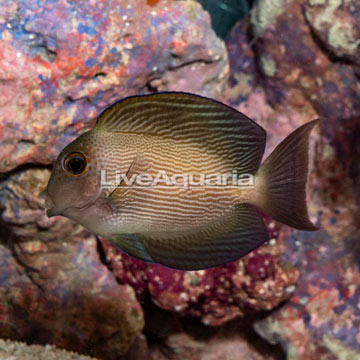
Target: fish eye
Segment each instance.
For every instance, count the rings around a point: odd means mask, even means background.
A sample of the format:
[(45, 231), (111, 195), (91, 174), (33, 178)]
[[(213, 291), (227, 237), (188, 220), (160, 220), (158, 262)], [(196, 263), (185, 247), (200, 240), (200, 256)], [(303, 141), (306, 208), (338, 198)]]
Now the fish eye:
[(65, 158), (63, 162), (63, 168), (68, 174), (78, 176), (83, 174), (86, 170), (88, 162), (84, 154), (83, 154), (79, 152), (75, 152), (68, 154)]

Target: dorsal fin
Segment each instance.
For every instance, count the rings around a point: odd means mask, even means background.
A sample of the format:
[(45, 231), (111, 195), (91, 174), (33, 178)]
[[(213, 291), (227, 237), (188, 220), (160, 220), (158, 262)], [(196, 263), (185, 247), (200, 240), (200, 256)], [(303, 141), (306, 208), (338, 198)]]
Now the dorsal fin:
[(214, 152), (223, 158), (238, 170), (244, 173), (255, 173), (259, 166), (264, 152), (266, 134), (265, 130), (245, 115), (230, 107), (214, 100), (189, 93), (173, 92), (166, 92), (153, 94), (129, 97), (119, 101), (103, 111), (98, 119), (94, 130), (153, 135), (159, 136), (201, 145), (209, 152)]

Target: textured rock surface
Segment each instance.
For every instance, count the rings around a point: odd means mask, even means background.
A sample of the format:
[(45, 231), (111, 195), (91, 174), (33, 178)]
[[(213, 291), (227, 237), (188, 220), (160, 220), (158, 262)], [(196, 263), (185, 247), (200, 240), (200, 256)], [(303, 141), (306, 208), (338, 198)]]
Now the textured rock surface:
[(359, 2), (354, 2), (338, 0), (326, 1), (321, 1), (307, 0), (305, 14), (310, 24), (311, 28), (315, 33), (322, 45), (338, 58), (342, 60), (347, 60), (358, 65), (360, 64), (359, 58), (360, 52), (360, 29), (359, 18), (360, 6)]
[[(322, 47), (318, 37), (313, 30), (302, 13), (309, 14), (318, 6), (310, 6), (316, 2), (297, 1), (285, 3), (280, 14), (270, 20), (270, 24), (264, 30), (256, 16), (252, 16), (255, 32), (260, 34), (255, 47), (256, 56), (269, 103), (276, 108), (281, 107), (283, 112), (289, 106), (308, 113), (312, 108), (321, 116), (327, 119), (324, 131), (327, 137), (336, 134), (340, 135), (343, 130), (338, 128), (337, 120), (341, 118), (344, 125), (353, 118), (359, 116), (360, 108), (359, 87), (355, 63), (333, 61), (332, 53)], [(330, 6), (323, 9), (323, 18), (330, 15), (330, 7), (340, 8), (344, 11), (346, 7), (342, 5), (342, 1), (333, 0), (326, 2)], [(260, 1), (258, 9), (254, 9), (254, 14), (264, 12), (268, 2)], [(327, 37), (325, 27), (321, 27), (320, 31), (323, 37)], [(358, 21), (354, 12), (354, 21)], [(350, 10), (347, 15), (351, 16)]]
[[(351, 142), (346, 142), (348, 137), (337, 138), (338, 134), (333, 134), (317, 147), (317, 162), (314, 170), (317, 174), (318, 180), (312, 194), (313, 208), (318, 208), (321, 221), (322, 230), (316, 234), (298, 233), (288, 237), (284, 243), (286, 250), (283, 258), (302, 270), (296, 291), (287, 304), (266, 319), (256, 324), (257, 332), (272, 343), (281, 343), (291, 359), (335, 359), (344, 358), (355, 359), (360, 356), (360, 282), (359, 259), (359, 238), (360, 238), (358, 201), (359, 187), (358, 177), (359, 171), (359, 152), (348, 149), (347, 153), (340, 152), (346, 143), (349, 147)], [(353, 125), (359, 127), (359, 122), (356, 118)]]
[(15, 2), (4, 0), (0, 17), (0, 172), (1, 244), (0, 317), (0, 336), (36, 343), (47, 343), (106, 359), (119, 358), (127, 353), (134, 359), (146, 358), (146, 346), (137, 340), (144, 324), (143, 313), (132, 288), (127, 285), (120, 285), (102, 261), (95, 237), (76, 224), (64, 218), (48, 219), (37, 197), (47, 181), (50, 171), (41, 165), (50, 165), (64, 145), (91, 127), (97, 114), (106, 106), (124, 96), (156, 89), (186, 89), (216, 97), (221, 90), (227, 71), (227, 56), (223, 42), (217, 39), (210, 25), (210, 17), (194, 1), (163, 1), (159, 4), (146, 5), (143, 0), (99, 2), (90, 5), (86, 2), (52, 1), (33, 2), (21, 0)]
[(48, 345), (44, 347), (42, 346), (34, 345), (30, 346), (24, 343), (19, 342), (5, 341), (0, 338), (0, 358), (3, 360), (69, 360), (89, 360), (94, 359), (87, 356), (78, 355), (78, 354), (57, 349)]
[(230, 359), (243, 360), (275, 360), (281, 358), (282, 352), (277, 348), (275, 349), (263, 342), (258, 342), (252, 343), (250, 337), (245, 335), (245, 331), (240, 333), (231, 328), (231, 331), (223, 329), (213, 334), (198, 336), (184, 332), (175, 332), (168, 335), (161, 346), (158, 345), (151, 348), (150, 353), (153, 359), (160, 360), (172, 359), (177, 360), (187, 359), (188, 360), (226, 360)]
[[(359, 63), (359, 9), (355, 2), (337, 0), (259, 1), (252, 12), (251, 21), (245, 21), (234, 29), (227, 44), (231, 70), (227, 84), (228, 65), (223, 43), (217, 39), (210, 28), (209, 17), (192, 1), (149, 1), (131, 0), (122, 8), (116, 0), (91, 7), (85, 2), (41, 2), (35, 6), (29, 1), (3, 1), (0, 17), (0, 172), (4, 172), (0, 186), (1, 227), (0, 266), (0, 335), (30, 342), (49, 343), (108, 359), (120, 357), (129, 350), (129, 358), (144, 359), (148, 356), (147, 340), (139, 335), (144, 323), (142, 311), (135, 295), (144, 307), (150, 353), (156, 358), (220, 359), (236, 354), (236, 358), (281, 359), (281, 353), (262, 353), (265, 342), (255, 344), (241, 332), (253, 323), (246, 315), (273, 308), (290, 298), (284, 305), (256, 321), (255, 330), (272, 344), (280, 344), (289, 359), (319, 359), (356, 358), (360, 356), (360, 285), (359, 264), (360, 146)], [(311, 175), (308, 198), (311, 218), (324, 229), (315, 234), (297, 232), (266, 219), (273, 237), (270, 243), (239, 261), (214, 269), (198, 272), (181, 272), (143, 263), (122, 254), (105, 240), (99, 242), (79, 225), (60, 217), (47, 219), (37, 195), (46, 182), (49, 172), (46, 166), (52, 162), (62, 147), (93, 124), (93, 120), (103, 107), (122, 96), (151, 90), (187, 90), (214, 97), (236, 107), (260, 123), (268, 132), (267, 154), (294, 128), (318, 116), (324, 117), (320, 138), (315, 135), (312, 148)], [(240, 317), (246, 324), (242, 331), (223, 332), (200, 324), (218, 325)], [(168, 310), (184, 326), (195, 319), (194, 330), (172, 330), (158, 308)]]
[(180, 323), (164, 313), (159, 314), (154, 311), (151, 320), (147, 319), (147, 323), (152, 323), (152, 330), (149, 325), (146, 330), (150, 337), (155, 335), (157, 339), (150, 347), (150, 353), (153, 359), (162, 360), (170, 359), (179, 360), (185, 359), (194, 360), (226, 360), (230, 359), (243, 360), (274, 360), (282, 358), (283, 354), (280, 346), (271, 346), (264, 340), (259, 339), (254, 332), (249, 331), (250, 326), (250, 322), (246, 320), (231, 322), (221, 327), (220, 329), (206, 326), (201, 326), (197, 323), (184, 320)]
[(37, 197), (38, 189), (49, 176), (49, 171), (45, 169), (28, 169), (10, 177), (1, 184), (0, 194), (1, 204), (3, 208), (2, 219), (6, 226), (1, 229), (1, 236), (4, 241), (0, 248), (1, 269), (0, 296), (0, 333), (2, 337), (20, 340), (25, 338), (29, 343), (55, 344), (59, 347), (108, 359), (114, 359), (126, 353), (138, 334), (142, 331), (144, 324), (143, 312), (133, 290), (130, 286), (118, 284), (113, 276), (102, 263), (97, 248), (96, 239), (81, 227), (63, 218), (49, 220), (44, 214), (42, 205)]
[(24, 0), (13, 1), (3, 0), (0, 18), (0, 105), (2, 110), (0, 116), (0, 172), (8, 171), (24, 163), (35, 163), (50, 164), (65, 144), (89, 127), (101, 109), (124, 96), (139, 93), (153, 89), (186, 89), (216, 97), (221, 90), (222, 81), (227, 71), (227, 60), (224, 45), (215, 35), (211, 28), (208, 14), (201, 10), (201, 5), (191, 1), (164, 1), (154, 6), (147, 6), (143, 0), (96, 2), (93, 7), (82, 1), (43, 1), (36, 3)]
[(316, 233), (293, 232), (284, 242), (285, 250), (283, 260), (296, 266), (301, 274), (296, 290), (288, 302), (265, 319), (256, 323), (256, 331), (273, 344), (281, 344), (289, 359), (321, 359), (358, 358), (360, 354), (360, 326), (359, 239), (360, 235), (359, 222), (359, 138), (360, 120), (358, 65), (358, 33), (359, 13), (355, 2), (337, 1), (284, 1), (259, 1), (253, 11), (250, 28), (257, 37), (250, 49), (248, 37), (249, 24), (240, 24), (233, 32), (228, 44), (231, 72), (228, 90), (224, 93), (229, 102), (257, 120), (268, 130), (270, 148), (292, 128), (315, 117), (324, 117), (320, 137), (314, 140), (312, 168), (308, 197), (311, 216), (323, 229)]

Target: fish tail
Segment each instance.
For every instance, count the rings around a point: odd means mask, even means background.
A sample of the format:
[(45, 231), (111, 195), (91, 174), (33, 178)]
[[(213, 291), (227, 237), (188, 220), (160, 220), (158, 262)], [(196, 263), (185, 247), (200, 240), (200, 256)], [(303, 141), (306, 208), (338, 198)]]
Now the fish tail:
[(292, 227), (302, 230), (312, 231), (318, 229), (309, 219), (306, 202), (306, 186), (308, 171), (308, 154), (309, 136), (314, 126), (318, 124), (320, 120), (316, 119), (301, 126), (294, 131), (282, 141), (260, 167), (256, 175), (256, 198), (255, 205), (259, 206), (264, 212), (281, 222)]

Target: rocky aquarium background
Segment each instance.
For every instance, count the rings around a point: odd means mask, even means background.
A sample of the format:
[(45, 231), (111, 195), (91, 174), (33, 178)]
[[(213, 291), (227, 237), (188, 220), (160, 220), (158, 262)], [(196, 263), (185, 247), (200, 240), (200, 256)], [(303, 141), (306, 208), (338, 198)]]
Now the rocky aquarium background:
[[(0, 337), (35, 344), (47, 344), (102, 359), (360, 359), (360, 238), (359, 228), (360, 184), (360, 62), (360, 5), (357, 1), (334, 0), (257, 0), (248, 15), (242, 18), (225, 38), (226, 29), (216, 30), (225, 40), (220, 39), (213, 29), (209, 14), (194, 0), (95, 0), (91, 1), (39, 0), (0, 0), (0, 218)], [(262, 125), (268, 132), (267, 154), (294, 128), (316, 117), (324, 118), (321, 128), (313, 137), (308, 198), (310, 217), (323, 229), (315, 233), (295, 231), (266, 217), (271, 237), (269, 243), (242, 259), (218, 268), (194, 272), (181, 272), (143, 263), (124, 255), (105, 239), (98, 239), (76, 223), (61, 217), (47, 218), (38, 194), (45, 187), (53, 161), (66, 144), (94, 125), (95, 119), (104, 107), (125, 96), (165, 90), (188, 91), (215, 98), (237, 108)]]

